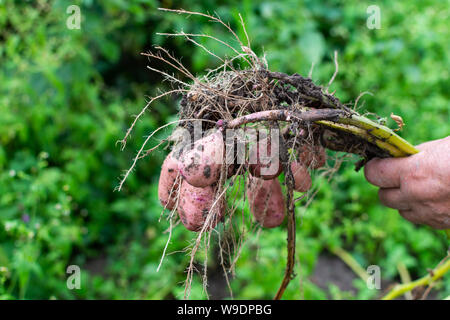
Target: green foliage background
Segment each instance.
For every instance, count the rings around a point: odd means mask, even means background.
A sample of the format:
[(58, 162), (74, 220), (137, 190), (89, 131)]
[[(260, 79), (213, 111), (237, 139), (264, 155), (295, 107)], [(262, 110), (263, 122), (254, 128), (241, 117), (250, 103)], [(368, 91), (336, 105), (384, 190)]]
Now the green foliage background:
[[(167, 39), (154, 33), (179, 30), (210, 33), (227, 39), (224, 30), (202, 18), (160, 13), (156, 8), (167, 7), (217, 13), (237, 29), (239, 11), (243, 15), (255, 50), (262, 55), (263, 49), (272, 70), (306, 75), (314, 61), (313, 80), (326, 85), (334, 70), (332, 51), (339, 50), (339, 74), (331, 88), (343, 102), (351, 102), (363, 91), (370, 91), (374, 96), (364, 95), (364, 109), (386, 117), (392, 112), (401, 115), (407, 124), (401, 135), (415, 144), (449, 135), (449, 3), (445, 1), (249, 1), (202, 0), (198, 1), (116, 0), (94, 1), (26, 1), (0, 0), (0, 299), (47, 299), (103, 298), (110, 299), (158, 299), (182, 297), (188, 256), (181, 252), (167, 256), (160, 272), (155, 272), (167, 238), (168, 221), (157, 222), (161, 211), (157, 198), (157, 181), (165, 150), (141, 161), (121, 193), (113, 191), (123, 170), (128, 168), (145, 135), (176, 116), (177, 101), (169, 98), (156, 103), (137, 127), (125, 151), (121, 152), (115, 144), (123, 135), (137, 112), (145, 105), (146, 96), (168, 88), (160, 77), (146, 68), (147, 60), (138, 54), (156, 45), (168, 47), (196, 74), (217, 65), (217, 61), (181, 39)], [(329, 184), (316, 180), (322, 188), (307, 211), (298, 207), (298, 274), (287, 290), (286, 298), (295, 299), (353, 298), (364, 299), (379, 297), (380, 292), (367, 289), (363, 281), (355, 278), (356, 293), (344, 292), (334, 285), (322, 290), (311, 280), (319, 255), (336, 246), (348, 250), (364, 269), (371, 264), (380, 265), (383, 279), (389, 283), (399, 281), (397, 264), (403, 262), (414, 278), (424, 275), (445, 256), (448, 244), (443, 233), (424, 226), (415, 226), (404, 220), (396, 212), (379, 205), (376, 190), (348, 162)], [(283, 227), (249, 235), (231, 283), (235, 299), (272, 298), (278, 287), (285, 267), (285, 231)], [(192, 233), (177, 226), (169, 248), (170, 252), (184, 249), (193, 237)], [(68, 30), (66, 8), (72, 4), (80, 4), (82, 16), (81, 30)], [(66, 268), (70, 264), (80, 265), (82, 272), (81, 290), (68, 290)], [(367, 7), (372, 4), (380, 5), (382, 29), (372, 31), (366, 27)], [(442, 298), (450, 294), (450, 280), (448, 276), (436, 286), (436, 296)], [(200, 277), (195, 277), (192, 298), (203, 298)], [(221, 55), (230, 53), (215, 43), (203, 42)], [(215, 259), (211, 258), (211, 269), (217, 268)]]

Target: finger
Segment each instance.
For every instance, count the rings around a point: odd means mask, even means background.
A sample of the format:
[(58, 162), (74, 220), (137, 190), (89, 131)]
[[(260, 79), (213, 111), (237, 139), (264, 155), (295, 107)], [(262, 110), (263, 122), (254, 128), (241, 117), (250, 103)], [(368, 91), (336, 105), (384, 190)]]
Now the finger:
[(380, 201), (385, 206), (399, 210), (408, 210), (410, 209), (410, 205), (408, 200), (399, 188), (392, 188), (384, 189), (386, 188), (381, 188), (378, 193)]
[(418, 224), (422, 223), (422, 219), (412, 210), (399, 210), (400, 215), (407, 220), (413, 223)]
[(404, 169), (407, 164), (407, 158), (393, 158), (383, 159), (375, 158), (370, 161), (366, 164), (364, 168), (364, 172), (365, 176), (369, 183), (382, 188), (396, 188), (400, 187), (400, 178)]

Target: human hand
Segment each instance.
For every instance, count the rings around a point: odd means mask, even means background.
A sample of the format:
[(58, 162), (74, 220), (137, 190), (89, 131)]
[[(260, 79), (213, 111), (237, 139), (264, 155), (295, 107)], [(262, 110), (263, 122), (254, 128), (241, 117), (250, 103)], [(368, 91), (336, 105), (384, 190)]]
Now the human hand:
[(420, 152), (409, 157), (403, 158), (374, 159), (366, 164), (364, 171), (367, 180), (372, 184), (379, 187), (379, 196), (381, 203), (388, 207), (397, 209), (404, 218), (416, 224), (425, 224), (437, 229), (450, 229), (450, 135), (446, 138), (427, 142), (416, 147)]

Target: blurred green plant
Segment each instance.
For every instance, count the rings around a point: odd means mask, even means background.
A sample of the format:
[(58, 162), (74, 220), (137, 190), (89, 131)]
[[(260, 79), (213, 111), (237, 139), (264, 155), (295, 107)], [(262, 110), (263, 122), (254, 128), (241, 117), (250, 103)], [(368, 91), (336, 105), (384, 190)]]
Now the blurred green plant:
[[(244, 17), (255, 51), (266, 54), (270, 69), (307, 75), (313, 63), (312, 78), (320, 84), (326, 84), (334, 71), (332, 52), (338, 49), (340, 71), (331, 88), (343, 102), (353, 102), (362, 91), (371, 91), (358, 102), (361, 107), (385, 117), (393, 112), (402, 116), (406, 124), (402, 136), (415, 143), (448, 136), (450, 115), (448, 84), (448, 12), (445, 1), (424, 1), (417, 3), (380, 1), (382, 29), (370, 31), (366, 26), (366, 7), (372, 3), (361, 1), (219, 1), (178, 2), (149, 0), (61, 1), (23, 1), (3, 0), (0, 6), (0, 299), (98, 298), (119, 299), (158, 299), (182, 297), (187, 257), (182, 251), (194, 236), (180, 226), (174, 229), (168, 252), (180, 252), (166, 256), (160, 272), (156, 272), (167, 238), (167, 220), (158, 221), (162, 209), (158, 203), (156, 184), (165, 151), (140, 162), (121, 193), (113, 192), (122, 170), (127, 169), (144, 136), (159, 126), (173, 119), (177, 111), (177, 99), (167, 99), (154, 104), (147, 116), (139, 124), (124, 153), (115, 146), (145, 102), (145, 96), (168, 88), (161, 78), (145, 68), (147, 62), (139, 53), (151, 49), (152, 45), (163, 45), (182, 58), (185, 65), (196, 73), (217, 65), (217, 61), (183, 40), (158, 36), (155, 32), (201, 32), (227, 38), (225, 30), (202, 19), (158, 12), (159, 6), (217, 13), (234, 28), (238, 28), (239, 12)], [(298, 250), (297, 278), (289, 285), (285, 297), (292, 299), (366, 299), (380, 296), (379, 292), (367, 289), (364, 281), (355, 277), (353, 284), (356, 293), (347, 292), (332, 284), (326, 289), (319, 287), (312, 278), (319, 256), (337, 247), (346, 249), (363, 268), (375, 263), (381, 267), (383, 279), (388, 282), (400, 281), (397, 266), (401, 260), (414, 278), (422, 276), (425, 270), (434, 266), (445, 256), (448, 244), (443, 234), (424, 226), (417, 227), (404, 220), (395, 211), (379, 206), (375, 188), (368, 185), (360, 172), (355, 174), (351, 163), (345, 163), (331, 183), (315, 178), (320, 191), (307, 210), (298, 206), (297, 246)], [(285, 229), (278, 228), (249, 234), (231, 282), (234, 298), (272, 298), (279, 285), (285, 266)], [(78, 264), (83, 272), (81, 290), (68, 290), (66, 269), (69, 264)], [(66, 29), (66, 7), (78, 3), (82, 16), (80, 31)], [(437, 287), (438, 297), (443, 298), (450, 293), (450, 278), (445, 276)], [(229, 54), (226, 48), (205, 39), (202, 43), (221, 55)], [(196, 277), (192, 290), (192, 298), (203, 298), (201, 279)], [(211, 267), (218, 275), (221, 271), (211, 258)], [(227, 286), (219, 283), (221, 292), (227, 296)]]

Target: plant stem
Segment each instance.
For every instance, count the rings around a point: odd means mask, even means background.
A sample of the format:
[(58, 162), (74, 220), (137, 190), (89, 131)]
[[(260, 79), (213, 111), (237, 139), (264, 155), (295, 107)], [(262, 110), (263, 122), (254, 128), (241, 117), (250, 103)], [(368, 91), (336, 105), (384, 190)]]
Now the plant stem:
[(419, 279), (412, 282), (399, 285), (397, 285), (387, 294), (381, 300), (391, 300), (407, 292), (412, 290), (417, 287), (421, 286), (425, 286), (439, 279), (445, 275), (450, 269), (450, 259), (447, 259), (444, 263), (437, 267), (429, 274)]
[[(411, 278), (407, 268), (403, 261), (399, 261), (397, 264), (397, 269), (399, 273), (401, 280), (403, 284), (407, 284), (411, 282)], [(412, 294), (409, 291), (405, 293), (405, 298), (408, 300), (412, 300), (413, 298)]]
[(367, 281), (368, 277), (369, 277), (367, 273), (356, 260), (357, 259), (354, 259), (352, 255), (343, 249), (339, 247), (332, 247), (334, 248), (330, 248), (330, 251), (337, 256), (347, 264), (352, 270), (356, 274), (364, 281)]
[(333, 109), (313, 109), (309, 110), (302, 111), (276, 110), (270, 110), (262, 111), (242, 116), (232, 120), (227, 123), (225, 127), (232, 129), (248, 123), (264, 121), (307, 121), (312, 122), (320, 120), (327, 120), (336, 119), (344, 115), (344, 111)]
[(274, 298), (276, 300), (280, 300), (282, 297), (286, 288), (293, 277), (293, 273), (295, 262), (296, 229), (295, 208), (294, 196), (293, 192), (294, 186), (294, 177), (290, 166), (288, 150), (284, 139), (283, 135), (280, 135), (280, 143), (281, 149), (280, 155), (286, 179), (285, 180), (287, 190), (286, 195), (286, 206), (288, 218), (287, 229), (287, 260), (285, 274), (281, 284)]
[(232, 129), (248, 123), (264, 121), (288, 121), (292, 122), (297, 121), (314, 122), (319, 125), (341, 131), (349, 133), (373, 144), (386, 151), (393, 157), (402, 157), (414, 154), (419, 151), (387, 127), (378, 124), (364, 117), (352, 114), (344, 110), (328, 108), (320, 109), (311, 109), (305, 108), (301, 111), (294, 111), (283, 109), (267, 110), (245, 115), (232, 120), (225, 124), (224, 120), (218, 120), (222, 122), (219, 127), (226, 125), (226, 127)]

